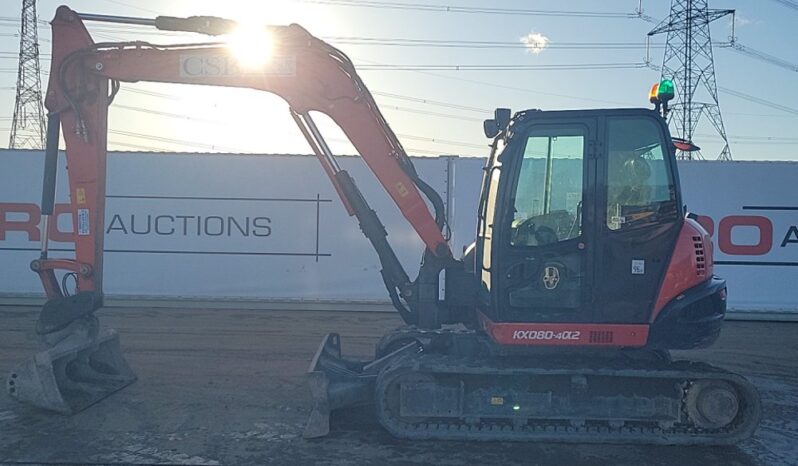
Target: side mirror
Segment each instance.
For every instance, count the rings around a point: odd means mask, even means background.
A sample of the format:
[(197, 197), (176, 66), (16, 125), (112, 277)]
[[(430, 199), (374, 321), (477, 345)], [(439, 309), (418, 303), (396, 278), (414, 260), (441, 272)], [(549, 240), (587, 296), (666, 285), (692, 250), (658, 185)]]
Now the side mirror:
[(492, 119), (487, 119), (489, 120), (484, 120), (483, 125), (483, 129), (484, 133), (487, 138), (491, 139), (497, 136), (500, 132), (500, 128), (497, 124), (496, 120)]
[(510, 122), (511, 118), (511, 110), (507, 108), (497, 108), (495, 111), (494, 119), (499, 129), (502, 130), (506, 129)]

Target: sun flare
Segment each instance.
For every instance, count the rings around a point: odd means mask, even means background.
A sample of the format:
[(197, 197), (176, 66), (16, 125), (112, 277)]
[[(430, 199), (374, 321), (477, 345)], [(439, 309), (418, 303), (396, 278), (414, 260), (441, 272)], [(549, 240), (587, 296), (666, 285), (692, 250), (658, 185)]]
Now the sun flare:
[(263, 24), (245, 22), (240, 24), (236, 30), (228, 36), (227, 42), (229, 48), (241, 65), (250, 68), (254, 68), (261, 67), (268, 62), (272, 54), (273, 45), (271, 36), (268, 30)]

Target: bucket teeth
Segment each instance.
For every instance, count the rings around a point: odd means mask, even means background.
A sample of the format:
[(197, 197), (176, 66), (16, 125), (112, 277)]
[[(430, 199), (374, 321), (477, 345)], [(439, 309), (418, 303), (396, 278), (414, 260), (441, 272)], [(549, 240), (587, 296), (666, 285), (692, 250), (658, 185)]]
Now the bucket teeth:
[(118, 334), (112, 330), (104, 330), (94, 337), (87, 336), (81, 339), (69, 338), (44, 351), (39, 352), (30, 360), (16, 367), (9, 376), (7, 386), (9, 394), (18, 401), (44, 409), (67, 415), (79, 412), (135, 381), (137, 378), (121, 354)]

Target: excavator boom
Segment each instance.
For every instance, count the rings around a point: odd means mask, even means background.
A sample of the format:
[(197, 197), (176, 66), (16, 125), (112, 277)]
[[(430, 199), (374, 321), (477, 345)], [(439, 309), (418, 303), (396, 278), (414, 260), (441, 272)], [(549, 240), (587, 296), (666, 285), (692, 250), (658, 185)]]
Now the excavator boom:
[[(70, 172), (70, 192), (76, 208), (73, 214), (76, 227), (76, 267), (89, 266), (91, 273), (78, 275), (78, 288), (82, 291), (101, 291), (105, 185), (107, 110), (120, 83), (143, 81), (250, 88), (277, 94), (289, 104), (292, 116), (308, 140), (351, 215), (359, 215), (353, 208), (353, 195), (338, 175), (341, 171), (312, 119), (311, 112), (324, 113), (339, 125), (431, 252), (439, 257), (452, 257), (442, 231), (443, 214), (440, 199), (418, 176), (400, 143), (379, 111), (371, 95), (345, 55), (297, 25), (268, 27), (274, 48), (271, 58), (264, 65), (250, 67), (235, 60), (224, 42), (161, 46), (140, 42), (94, 43), (84, 25), (80, 14), (60, 6), (53, 21), (53, 55), (46, 104), (51, 120), (60, 119)], [(166, 29), (218, 33), (231, 32), (236, 23), (219, 18), (206, 17), (180, 18), (159, 17), (151, 22)], [(123, 18), (87, 15), (88, 19), (120, 22)], [(431, 214), (420, 192), (421, 188), (438, 211)], [(379, 252), (384, 263), (396, 259), (382, 257), (389, 248)], [(385, 264), (392, 274), (398, 263)]]

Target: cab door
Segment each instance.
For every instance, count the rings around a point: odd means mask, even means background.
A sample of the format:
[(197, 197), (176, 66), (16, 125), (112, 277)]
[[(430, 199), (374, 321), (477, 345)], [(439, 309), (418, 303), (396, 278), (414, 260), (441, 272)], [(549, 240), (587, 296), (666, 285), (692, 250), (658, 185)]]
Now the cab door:
[(612, 323), (648, 323), (661, 283), (683, 222), (683, 210), (680, 197), (675, 158), (665, 121), (653, 112), (645, 110), (630, 110), (625, 112), (617, 111), (600, 119), (600, 129), (606, 142), (599, 158), (596, 239), (595, 285), (592, 293), (598, 321)]
[(498, 316), (500, 321), (523, 322), (590, 322), (594, 320), (590, 291), (592, 286), (593, 232), (595, 220), (596, 122), (594, 118), (576, 117), (572, 114), (566, 119), (541, 115), (527, 124), (516, 128), (510, 145), (500, 159), (502, 163), (502, 179), (504, 198), (501, 204), (502, 214), (494, 226), (494, 287), (498, 292)]

